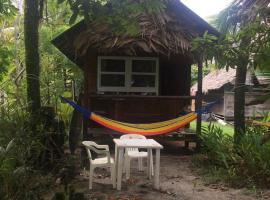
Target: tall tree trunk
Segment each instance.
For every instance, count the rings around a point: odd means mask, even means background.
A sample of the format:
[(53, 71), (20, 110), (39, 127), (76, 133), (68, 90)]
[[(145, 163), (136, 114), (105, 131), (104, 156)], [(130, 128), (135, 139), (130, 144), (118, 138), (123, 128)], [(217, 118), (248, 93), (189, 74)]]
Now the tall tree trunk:
[(39, 111), (41, 106), (40, 93), (40, 89), (39, 76), (40, 72), (39, 61), (39, 54), (38, 43), (39, 37), (38, 33), (39, 23), (39, 1), (35, 0), (25, 0), (24, 11), (24, 28), (25, 50), (25, 62), (26, 66), (27, 84), (27, 99), (29, 107), (29, 111), (32, 113), (35, 113)]
[(238, 66), (237, 65), (236, 72), (235, 89), (234, 102), (234, 125), (235, 123), (234, 130), (235, 134), (234, 135), (234, 140), (236, 144), (239, 143), (240, 140), (242, 136), (245, 132), (245, 91), (246, 87), (245, 86), (247, 70), (247, 62), (244, 61), (242, 65)]
[[(241, 138), (245, 132), (245, 93), (246, 89), (245, 85), (246, 81), (247, 69), (249, 61), (249, 52), (245, 52), (245, 53), (241, 55), (239, 59), (239, 63), (236, 69), (236, 74), (234, 100), (234, 125), (235, 123), (234, 130), (234, 141), (236, 145), (240, 142)], [(240, 46), (242, 50), (246, 50), (251, 41), (251, 37), (244, 37), (241, 41)]]

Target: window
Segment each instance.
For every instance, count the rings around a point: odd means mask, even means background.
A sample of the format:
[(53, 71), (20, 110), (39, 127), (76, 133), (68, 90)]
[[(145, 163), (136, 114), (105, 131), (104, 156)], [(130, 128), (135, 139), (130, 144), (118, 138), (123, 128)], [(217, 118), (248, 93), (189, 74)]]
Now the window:
[(98, 58), (98, 91), (103, 92), (141, 92), (154, 93), (158, 94), (158, 67), (159, 63), (157, 58), (150, 58), (128, 57), (108, 57), (102, 56)]

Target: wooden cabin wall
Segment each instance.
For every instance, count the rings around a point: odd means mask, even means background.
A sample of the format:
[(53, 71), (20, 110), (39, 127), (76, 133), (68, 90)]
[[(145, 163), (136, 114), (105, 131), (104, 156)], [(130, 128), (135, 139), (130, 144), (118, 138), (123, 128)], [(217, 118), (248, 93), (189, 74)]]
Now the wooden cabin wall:
[[(91, 110), (92, 112), (95, 108), (94, 105), (90, 97), (91, 94), (95, 94), (97, 91), (97, 54), (94, 52), (89, 52), (87, 56), (84, 59), (83, 67), (84, 75), (84, 88), (83, 92), (84, 96), (83, 101), (83, 106)], [(83, 131), (88, 133), (87, 128), (90, 127), (97, 126), (97, 124), (91, 120), (84, 120), (84, 129), (87, 129)]]
[[(159, 96), (186, 96), (190, 94), (190, 79), (191, 69), (190, 64), (186, 58), (179, 56), (168, 58), (169, 57), (160, 58), (160, 79), (159, 83), (160, 93), (158, 97), (149, 98), (141, 96), (129, 98), (124, 96), (112, 95), (112, 97), (108, 97), (100, 95), (96, 95), (97, 91), (97, 60), (98, 58), (97, 53), (90, 52), (85, 59), (84, 69), (85, 79), (84, 94), (85, 98), (85, 106), (97, 113), (112, 119), (134, 123), (145, 123), (161, 121), (177, 117), (182, 112), (184, 107), (190, 104), (190, 99), (170, 98), (171, 97), (160, 98)], [(96, 123), (88, 120), (88, 127), (99, 127)]]
[(88, 96), (91, 94), (95, 94), (97, 91), (97, 64), (97, 54), (94, 52), (92, 52), (88, 54), (88, 55), (84, 60), (84, 71), (85, 89), (86, 95)]
[(166, 57), (160, 58), (160, 95), (163, 96), (189, 96), (190, 94), (191, 80), (191, 65), (190, 60), (182, 56), (175, 56), (170, 58)]

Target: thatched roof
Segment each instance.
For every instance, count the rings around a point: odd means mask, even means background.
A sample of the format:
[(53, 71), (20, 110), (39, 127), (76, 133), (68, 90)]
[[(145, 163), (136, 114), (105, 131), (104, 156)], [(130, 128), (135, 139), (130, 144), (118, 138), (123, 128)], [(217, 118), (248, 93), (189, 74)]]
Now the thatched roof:
[[(202, 89), (203, 93), (207, 93), (211, 90), (217, 90), (221, 88), (225, 85), (229, 83), (231, 83), (233, 86), (235, 82), (236, 73), (236, 69), (229, 68), (228, 71), (225, 69), (218, 69), (213, 71), (206, 75), (203, 79), (203, 87)], [(246, 85), (253, 85), (251, 74), (248, 72), (247, 74)], [(196, 94), (198, 85), (197, 86), (197, 83), (191, 87), (191, 94), (194, 95)]]
[(93, 22), (87, 27), (83, 21), (72, 27), (57, 37), (52, 41), (54, 45), (60, 49), (67, 57), (79, 64), (82, 62), (82, 58), (87, 52), (90, 49), (94, 50), (101, 54), (135, 55), (139, 52), (143, 52), (151, 54), (165, 55), (167, 56), (181, 54), (189, 54), (192, 39), (202, 34), (206, 31), (217, 36), (218, 32), (206, 22), (178, 0), (165, 0), (166, 4), (166, 8), (161, 12), (153, 14), (141, 13), (137, 14), (136, 18), (139, 24), (140, 30), (138, 35), (132, 36), (125, 34), (120, 35), (113, 33), (109, 25)]
[(244, 24), (247, 22), (251, 22), (256, 20), (259, 14), (258, 10), (262, 9), (269, 8), (270, 4), (270, 0), (233, 0), (231, 4), (226, 8), (222, 11), (220, 13), (218, 17), (218, 24), (220, 31), (227, 31), (231, 29), (236, 31), (240, 24)]
[(270, 5), (270, 4), (269, 0), (234, 0), (232, 4), (232, 5), (237, 6), (241, 9), (241, 12), (244, 12), (248, 10), (249, 9), (254, 9), (254, 7), (260, 8), (264, 8)]

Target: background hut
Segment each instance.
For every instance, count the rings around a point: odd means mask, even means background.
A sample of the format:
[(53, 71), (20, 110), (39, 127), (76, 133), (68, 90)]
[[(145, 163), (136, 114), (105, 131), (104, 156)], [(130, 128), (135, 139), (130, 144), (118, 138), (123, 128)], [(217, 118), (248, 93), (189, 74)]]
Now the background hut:
[[(232, 120), (234, 116), (234, 86), (236, 73), (236, 69), (229, 68), (229, 70), (223, 69), (218, 69), (211, 72), (203, 78), (203, 85), (204, 101), (207, 103), (219, 100), (218, 103), (214, 105), (211, 111), (218, 116), (226, 120)], [(266, 82), (265, 79), (257, 79), (248, 71), (246, 81), (246, 89), (247, 87), (246, 96), (246, 104), (247, 104), (245, 112), (245, 117), (252, 117), (256, 115), (258, 117), (262, 116), (263, 112), (270, 111), (270, 101), (263, 102), (259, 104), (253, 105), (249, 104), (261, 96), (266, 95), (264, 94), (270, 90), (264, 87)], [(197, 90), (197, 84), (194, 84), (191, 88), (191, 94), (196, 94)]]
[[(108, 24), (103, 24), (93, 21), (87, 27), (83, 20), (61, 34), (52, 41), (57, 48), (84, 71), (85, 81), (83, 95), (83, 105), (96, 112), (108, 117), (121, 121), (136, 123), (147, 123), (170, 119), (180, 115), (190, 105), (191, 65), (194, 61), (193, 56), (190, 51), (193, 38), (201, 35), (206, 31), (212, 34), (217, 34), (217, 31), (178, 0), (170, 0), (165, 2), (165, 9), (157, 13), (138, 13), (135, 17), (139, 24), (139, 33), (135, 36), (114, 33), (112, 27)], [(96, 127), (97, 125), (90, 122), (88, 127)]]

